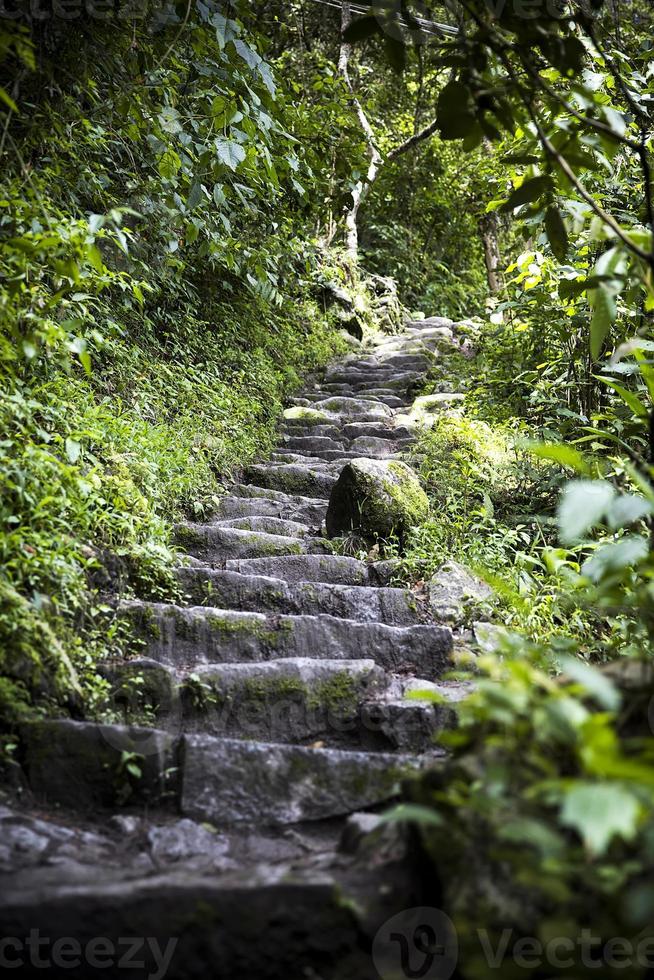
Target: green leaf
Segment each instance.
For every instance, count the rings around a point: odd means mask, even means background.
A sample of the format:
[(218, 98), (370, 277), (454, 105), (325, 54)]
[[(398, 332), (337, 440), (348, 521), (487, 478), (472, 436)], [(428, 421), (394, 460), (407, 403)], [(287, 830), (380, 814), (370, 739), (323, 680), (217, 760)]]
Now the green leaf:
[(649, 546), (646, 538), (635, 535), (628, 535), (617, 541), (606, 544), (598, 548), (591, 557), (582, 566), (581, 573), (597, 584), (610, 573), (619, 572), (637, 565), (649, 555)]
[(588, 850), (595, 855), (602, 854), (616, 835), (629, 841), (635, 834), (641, 807), (639, 801), (631, 792), (618, 785), (602, 783), (587, 783), (574, 786), (567, 792), (560, 815), (561, 822), (566, 826), (574, 828), (579, 834)]
[(564, 221), (558, 208), (552, 205), (546, 212), (545, 221), (546, 232), (555, 257), (561, 262), (565, 260), (568, 248), (568, 237), (566, 227)]
[(536, 200), (552, 188), (552, 179), (547, 175), (540, 175), (526, 181), (513, 191), (501, 209), (504, 211), (510, 211), (518, 207)]
[(70, 437), (65, 440), (65, 447), (67, 458), (71, 464), (75, 464), (80, 457), (81, 447), (80, 443)]
[(564, 674), (584, 687), (587, 692), (596, 700), (599, 705), (610, 711), (616, 711), (620, 705), (621, 699), (620, 693), (610, 679), (597, 668), (573, 657), (562, 657), (560, 661)]
[(557, 514), (561, 539), (564, 544), (573, 544), (579, 542), (590, 529), (604, 517), (615, 495), (615, 490), (609, 483), (602, 481), (579, 480), (568, 483), (564, 489), (559, 505)]
[(172, 148), (168, 148), (159, 159), (158, 168), (160, 175), (165, 179), (171, 179), (175, 177), (181, 166), (181, 159), (177, 153)]
[(545, 444), (533, 443), (528, 446), (530, 452), (537, 457), (555, 462), (563, 466), (569, 467), (580, 473), (587, 473), (589, 468), (582, 454), (577, 450), (571, 446), (559, 444)]
[(215, 143), (218, 156), (221, 162), (227, 166), (232, 170), (236, 170), (239, 164), (245, 160), (246, 156), (246, 152), (243, 146), (234, 140), (228, 139), (217, 139)]
[(633, 494), (623, 494), (614, 499), (607, 513), (607, 522), (612, 531), (623, 528), (654, 513), (654, 507), (651, 502), (639, 495)]
[(646, 408), (640, 401), (636, 395), (618, 384), (611, 379), (601, 376), (596, 379), (606, 384), (614, 390), (637, 417), (644, 418), (648, 418), (648, 412)]
[(9, 95), (4, 88), (0, 87), (0, 101), (5, 103), (9, 108), (13, 112), (18, 113), (18, 108), (15, 102)]
[(616, 317), (616, 301), (614, 296), (604, 285), (600, 284), (597, 289), (593, 290), (589, 296), (593, 312), (590, 328), (590, 345), (591, 355), (595, 361), (599, 358), (604, 341)]
[(188, 210), (192, 210), (203, 200), (204, 196), (202, 186), (200, 182), (195, 182), (192, 186), (189, 193), (187, 201), (187, 206)]
[(354, 19), (343, 32), (343, 39), (349, 43), (356, 43), (382, 31), (381, 25), (375, 16), (370, 15)]

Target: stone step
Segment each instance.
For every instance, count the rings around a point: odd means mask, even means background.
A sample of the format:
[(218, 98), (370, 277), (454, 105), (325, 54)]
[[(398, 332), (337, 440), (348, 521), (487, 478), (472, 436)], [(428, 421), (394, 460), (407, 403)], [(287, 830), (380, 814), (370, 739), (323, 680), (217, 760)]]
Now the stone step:
[(332, 552), (331, 542), (324, 538), (291, 536), (225, 527), (218, 524), (188, 524), (178, 524), (175, 529), (175, 540), (191, 556), (208, 561), (223, 561), (244, 558), (253, 558), (292, 554), (323, 554)]
[[(192, 671), (180, 670), (143, 658), (104, 664), (103, 675), (110, 684), (112, 702), (119, 711), (141, 714), (146, 710), (159, 726), (173, 733), (194, 731), (220, 736), (301, 744), (320, 740), (326, 745), (377, 751), (427, 751), (434, 748), (434, 736), (453, 722), (452, 704), (464, 696), (457, 686), (412, 679), (409, 683), (382, 670), (371, 660), (320, 660), (313, 658), (286, 658), (267, 662), (208, 664), (194, 667)], [(407, 689), (429, 692), (422, 700), (406, 700)], [(436, 704), (428, 697), (435, 690), (443, 702)]]
[(397, 588), (342, 585), (323, 582), (292, 582), (263, 575), (243, 575), (233, 571), (194, 567), (178, 569), (176, 573), (186, 600), (192, 605), (203, 605), (269, 613), (328, 615), (365, 622), (379, 622), (396, 626), (417, 625), (420, 620), (416, 601), (410, 592)]
[(327, 472), (331, 472), (331, 467), (325, 467), (326, 462), (333, 464), (336, 470), (339, 464), (341, 469), (353, 455), (348, 451), (341, 450), (336, 452), (326, 451), (312, 456), (288, 451), (281, 448), (270, 455), (270, 463), (277, 465), (287, 465), (292, 464), (315, 469), (327, 469)]
[(220, 499), (216, 509), (216, 518), (221, 519), (253, 516), (274, 517), (285, 520), (294, 520), (313, 526), (318, 526), (323, 523), (328, 505), (328, 499), (310, 498), (279, 493), (274, 497), (267, 495), (274, 492), (248, 485), (247, 491), (260, 489), (260, 496), (249, 496), (237, 495), (238, 486), (231, 488), (233, 493)]
[(262, 661), (293, 657), (335, 660), (371, 659), (390, 672), (412, 672), (429, 680), (436, 680), (447, 667), (452, 647), (452, 634), (449, 628), (432, 625), (397, 627), (378, 623), (347, 620), (327, 615), (269, 616), (260, 613), (218, 609), (200, 606), (186, 607), (133, 600), (121, 603), (120, 616), (128, 621), (144, 645), (143, 655), (163, 664), (170, 664), (181, 669), (203, 664)]
[(284, 446), (280, 446), (275, 452), (271, 454), (270, 460), (274, 463), (297, 463), (303, 465), (311, 465), (312, 460), (314, 465), (327, 462), (341, 462), (344, 467), (349, 459), (355, 458), (362, 454), (343, 449), (335, 450), (319, 450), (314, 455), (306, 456), (301, 453), (293, 451)]
[(291, 418), (282, 420), (279, 426), (280, 435), (288, 437), (328, 437), (337, 440), (342, 440), (341, 427), (331, 423), (326, 424), (306, 425), (302, 419), (295, 419)]
[(313, 407), (318, 411), (341, 416), (370, 415), (379, 418), (391, 418), (392, 410), (381, 402), (377, 402), (371, 399), (340, 397), (336, 396), (315, 402)]
[(414, 443), (415, 439), (411, 430), (404, 426), (396, 426), (391, 423), (387, 424), (381, 424), (373, 422), (358, 423), (351, 423), (344, 426), (342, 431), (343, 437), (349, 440), (353, 440), (362, 436), (369, 436), (375, 438), (389, 439), (394, 441), (401, 440)]
[(222, 519), (215, 522), (219, 527), (260, 532), (281, 536), (294, 537), (304, 537), (311, 533), (311, 528), (308, 524), (286, 519), (270, 516), (254, 515), (250, 516)]
[(388, 802), (398, 795), (401, 782), (409, 770), (418, 768), (427, 761), (411, 755), (399, 755), (250, 742), (198, 734), (184, 736), (181, 811), (194, 819), (220, 824), (250, 824), (289, 825), (344, 816), (355, 811)]
[(349, 367), (341, 369), (335, 369), (333, 373), (327, 372), (326, 381), (356, 386), (379, 387), (387, 387), (395, 390), (400, 389), (404, 391), (411, 385), (424, 380), (424, 374), (416, 372), (399, 372), (390, 367), (380, 368), (376, 370)]
[(262, 575), (283, 579), (290, 583), (305, 582), (319, 582), (354, 586), (371, 585), (369, 566), (363, 562), (347, 556), (335, 555), (313, 556), (289, 556), (230, 561), (226, 562), (225, 568), (245, 575)]
[(284, 449), (293, 452), (310, 455), (314, 455), (319, 452), (330, 451), (338, 452), (346, 450), (346, 445), (344, 441), (322, 436), (303, 436), (299, 437), (285, 436), (278, 446), (277, 451)]
[(397, 451), (406, 446), (410, 445), (411, 440), (393, 441), (387, 439), (371, 436), (360, 436), (350, 442), (350, 450), (355, 457), (385, 458), (389, 458), (395, 455)]
[[(55, 951), (66, 968), (48, 971), (64, 980), (106, 980), (110, 976), (133, 980), (230, 980), (305, 980), (372, 980), (375, 973), (370, 951), (372, 936), (391, 917), (416, 904), (416, 874), (411, 861), (377, 861), (370, 871), (350, 856), (334, 855), (336, 841), (329, 847), (323, 835), (308, 833), (307, 827), (249, 835), (245, 827), (217, 832), (186, 818), (160, 825), (151, 818), (129, 834), (99, 826), (92, 836), (98, 841), (94, 851), (88, 843), (90, 831), (65, 840), (57, 852), (53, 819), (38, 821), (38, 831), (22, 835), (38, 842), (25, 856), (32, 858), (30, 870), (1, 878), (0, 912), (7, 937), (48, 937), (47, 949), (32, 948), (31, 953), (52, 963), (47, 950)], [(30, 965), (30, 950), (23, 953), (20, 980), (34, 980), (44, 975), (44, 969)], [(172, 860), (163, 863), (160, 846), (154, 862), (148, 840), (172, 840)], [(55, 839), (49, 848), (58, 872), (56, 878), (37, 847), (49, 841), (44, 829)], [(365, 894), (365, 929), (356, 913)], [(260, 857), (249, 856), (253, 838), (259, 843)], [(10, 944), (6, 954), (9, 963), (16, 947)], [(61, 836), (71, 831), (65, 822), (60, 825)], [(87, 954), (76, 958), (76, 947)]]
[[(368, 452), (360, 448), (337, 452), (325, 451), (314, 457), (304, 457), (299, 454), (287, 452), (284, 448), (272, 454), (271, 461), (275, 463), (281, 463), (285, 460), (299, 464), (313, 466), (321, 462), (332, 462), (339, 463), (342, 469), (350, 460), (372, 455), (375, 458), (393, 458), (401, 448), (387, 440), (385, 447), (378, 447), (376, 452)], [(314, 460), (308, 463), (307, 460)]]
[[(35, 798), (42, 803), (62, 805), (80, 811), (116, 807), (128, 799), (132, 805), (165, 803), (185, 816), (219, 827), (242, 824), (253, 826), (277, 826), (342, 817), (356, 810), (388, 802), (398, 793), (401, 780), (408, 771), (428, 764), (429, 758), (406, 754), (378, 753), (247, 741), (201, 734), (174, 735), (161, 729), (48, 719), (20, 726), (22, 767)], [(133, 758), (142, 775), (125, 770), (125, 757)]]
[(353, 391), (352, 395), (335, 395), (330, 392), (322, 390), (311, 392), (305, 392), (300, 396), (292, 400), (292, 404), (309, 405), (323, 405), (325, 401), (330, 401), (337, 397), (339, 401), (344, 400), (357, 402), (375, 406), (383, 404), (390, 408), (401, 408), (410, 404), (410, 399), (399, 397), (393, 390), (384, 391), (380, 394), (362, 386), (358, 391)]
[(294, 464), (277, 464), (271, 465), (258, 464), (247, 467), (246, 478), (255, 486), (279, 491), (286, 494), (299, 494), (309, 497), (329, 498), (332, 489), (340, 472), (340, 468), (331, 464), (323, 464), (323, 468), (319, 469), (305, 467)]

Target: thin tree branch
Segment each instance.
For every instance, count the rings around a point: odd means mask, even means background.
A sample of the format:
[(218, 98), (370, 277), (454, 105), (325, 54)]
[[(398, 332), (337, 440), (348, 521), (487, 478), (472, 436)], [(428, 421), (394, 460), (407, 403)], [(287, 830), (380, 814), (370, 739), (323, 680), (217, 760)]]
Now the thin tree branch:
[(438, 127), (438, 123), (436, 119), (427, 126), (417, 133), (413, 135), (396, 147), (391, 150), (386, 156), (386, 161), (388, 162), (403, 154), (435, 133)]

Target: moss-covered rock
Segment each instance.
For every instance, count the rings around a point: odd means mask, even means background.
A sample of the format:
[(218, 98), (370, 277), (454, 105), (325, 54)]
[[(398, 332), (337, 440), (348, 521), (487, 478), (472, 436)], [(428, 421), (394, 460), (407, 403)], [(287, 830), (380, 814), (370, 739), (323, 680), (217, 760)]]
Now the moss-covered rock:
[(355, 530), (368, 539), (385, 538), (395, 535), (402, 539), (409, 528), (420, 524), (427, 519), (429, 511), (428, 499), (413, 470), (402, 462), (362, 458), (353, 460), (344, 467), (332, 491), (326, 518), (327, 532), (332, 537)]

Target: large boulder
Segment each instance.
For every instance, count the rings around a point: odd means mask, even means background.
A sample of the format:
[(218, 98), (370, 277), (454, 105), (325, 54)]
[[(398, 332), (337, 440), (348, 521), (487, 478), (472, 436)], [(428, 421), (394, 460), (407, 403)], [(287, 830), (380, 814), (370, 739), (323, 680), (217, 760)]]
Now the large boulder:
[(331, 538), (354, 530), (367, 539), (388, 538), (395, 535), (402, 539), (409, 528), (425, 521), (429, 513), (429, 501), (414, 472), (409, 466), (396, 460), (380, 460), (365, 458), (359, 458), (350, 461), (343, 469), (331, 493), (326, 519), (327, 532)]

